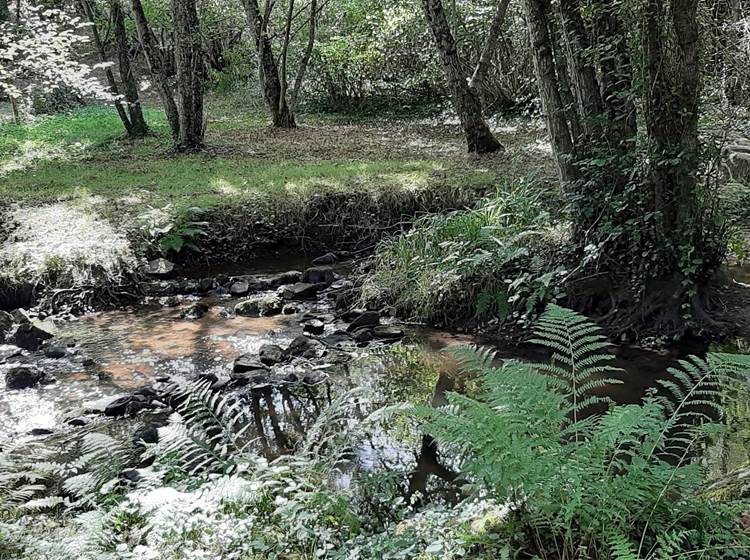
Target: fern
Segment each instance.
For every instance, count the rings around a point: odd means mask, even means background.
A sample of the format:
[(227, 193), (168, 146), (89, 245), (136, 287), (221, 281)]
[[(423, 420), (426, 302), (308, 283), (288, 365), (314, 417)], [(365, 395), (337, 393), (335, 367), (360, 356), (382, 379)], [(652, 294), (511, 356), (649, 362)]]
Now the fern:
[(551, 362), (536, 364), (537, 369), (565, 381), (568, 385), (567, 396), (570, 402), (569, 413), (571, 417), (574, 438), (577, 440), (579, 436), (577, 428), (578, 419), (583, 416), (595, 405), (609, 403), (610, 399), (606, 394), (600, 395), (593, 394), (595, 390), (605, 390), (610, 385), (621, 384), (622, 380), (616, 379), (610, 376), (623, 371), (611, 365), (614, 357), (606, 352), (611, 346), (602, 333), (600, 328), (592, 323), (584, 316), (551, 303), (535, 324), (533, 342), (553, 351)]
[(578, 558), (653, 559), (710, 544), (716, 527), (726, 525), (731, 508), (705, 504), (699, 495), (705, 475), (694, 458), (700, 444), (712, 432), (725, 404), (746, 389), (742, 382), (750, 371), (750, 357), (710, 354), (704, 359), (692, 357), (681, 362), (659, 384), (661, 391), (650, 390), (640, 404), (616, 405), (611, 400), (607, 390), (618, 381), (607, 342), (598, 327), (577, 313), (551, 304), (536, 325), (534, 342), (552, 351), (551, 363), (531, 364), (512, 360), (493, 367), (493, 353), (475, 349), (456, 350), (461, 369), (480, 372), (481, 393), (479, 398), (449, 393), (449, 404), (439, 409), (421, 408), (418, 412), (426, 421), (426, 431), (440, 443), (444, 452), (459, 464), (466, 480), (500, 499), (515, 504), (524, 533), (539, 535), (528, 554), (566, 559)]

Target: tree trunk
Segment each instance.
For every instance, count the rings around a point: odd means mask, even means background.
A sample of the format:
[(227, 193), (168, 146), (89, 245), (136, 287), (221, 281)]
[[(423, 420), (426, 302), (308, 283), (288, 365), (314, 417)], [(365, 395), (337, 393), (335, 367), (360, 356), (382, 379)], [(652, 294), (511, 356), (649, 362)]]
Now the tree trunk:
[(282, 85), (282, 81), (285, 77), (280, 76), (279, 69), (272, 51), (272, 46), (267, 27), (270, 10), (270, 4), (266, 15), (261, 15), (257, 0), (243, 0), (247, 20), (253, 34), (253, 38), (257, 49), (259, 77), (265, 101), (272, 115), (273, 126), (279, 128), (295, 128), (296, 124), (294, 116), (287, 102)]
[[(120, 99), (118, 86), (111, 68), (108, 65), (104, 70), (110, 92), (115, 96), (114, 105), (128, 137), (132, 135), (133, 126), (123, 104)], [(88, 0), (79, 0), (80, 10), (89, 22), (92, 36), (101, 63), (108, 63), (106, 52), (97, 27), (94, 13)]]
[(143, 48), (144, 55), (157, 91), (162, 103), (174, 142), (178, 140), (180, 127), (177, 107), (173, 95), (173, 89), (168, 70), (168, 65), (149, 26), (140, 0), (131, 0), (134, 19), (139, 40)]
[(150, 132), (143, 114), (139, 97), (137, 79), (132, 70), (129, 52), (130, 48), (123, 13), (119, 0), (111, 0), (111, 13), (117, 53), (120, 77), (128, 110), (131, 127), (129, 133), (133, 137), (144, 137)]
[(458, 52), (456, 41), (452, 33), (442, 5), (442, 0), (421, 0), (427, 21), (437, 46), (443, 66), (454, 106), (461, 122), (467, 142), (468, 152), (473, 153), (488, 153), (505, 150), (493, 135), (483, 118), (481, 102), (477, 93), (469, 86), (464, 65)]
[(174, 31), (174, 46), (177, 87), (177, 106), (179, 122), (179, 129), (176, 145), (177, 151), (199, 151), (204, 145), (203, 101), (205, 78), (206, 73), (203, 60), (199, 24), (195, 0), (172, 0)]
[[(653, 208), (659, 218), (656, 237), (678, 244), (689, 244), (694, 236), (695, 216), (695, 195), (698, 158), (698, 103), (700, 80), (700, 69), (698, 48), (699, 32), (696, 13), (698, 0), (673, 0), (668, 14), (660, 0), (646, 0), (643, 17), (644, 78), (643, 92), (648, 140), (652, 157), (649, 163), (649, 175), (653, 190)], [(674, 262), (681, 247), (664, 244), (666, 263)], [(672, 41), (666, 36), (667, 18), (672, 22)]]
[(566, 119), (565, 108), (558, 85), (552, 40), (549, 27), (550, 6), (547, 0), (524, 0), (524, 6), (539, 91), (549, 133), (553, 152), (561, 180), (564, 184), (575, 179), (576, 173), (574, 162), (574, 148), (569, 125)]

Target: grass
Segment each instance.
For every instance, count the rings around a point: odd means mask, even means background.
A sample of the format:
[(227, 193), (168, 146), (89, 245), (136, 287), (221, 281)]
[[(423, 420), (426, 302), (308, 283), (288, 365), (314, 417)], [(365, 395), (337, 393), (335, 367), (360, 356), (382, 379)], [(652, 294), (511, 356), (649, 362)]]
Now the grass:
[[(459, 126), (430, 119), (389, 118), (352, 120), (351, 114), (300, 114), (298, 130), (271, 129), (258, 99), (236, 94), (207, 97), (207, 150), (202, 154), (180, 155), (173, 153), (168, 129), (161, 109), (147, 105), (146, 117), (155, 134), (141, 140), (127, 140), (114, 108), (102, 106), (84, 107), (21, 124), (0, 123), (0, 207), (12, 201), (27, 209), (50, 204), (72, 207), (110, 224), (140, 247), (142, 234), (133, 229), (148, 208), (168, 208), (173, 215), (198, 207), (207, 211), (204, 219), (211, 222), (202, 246), (217, 258), (234, 258), (252, 251), (252, 240), (268, 245), (284, 239), (302, 239), (361, 248), (420, 213), (463, 207), (504, 181), (527, 175), (531, 171), (554, 176), (549, 155), (541, 148), (546, 134), (537, 123), (518, 121), (505, 123), (498, 133), (509, 151), (484, 158), (467, 157)], [(232, 256), (222, 252), (231, 245)], [(55, 209), (65, 216), (65, 208)]]

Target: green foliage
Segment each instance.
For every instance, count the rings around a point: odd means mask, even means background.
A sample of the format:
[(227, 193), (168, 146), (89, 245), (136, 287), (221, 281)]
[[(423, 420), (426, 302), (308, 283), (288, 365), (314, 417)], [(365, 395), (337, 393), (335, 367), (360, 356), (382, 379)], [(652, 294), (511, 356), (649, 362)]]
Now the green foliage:
[(167, 255), (171, 252), (180, 253), (183, 248), (199, 252), (198, 239), (202, 236), (208, 235), (205, 229), (209, 222), (196, 220), (205, 211), (198, 207), (190, 207), (180, 211), (176, 211), (169, 205), (163, 208), (152, 208), (142, 214), (139, 219), (141, 229), (145, 234), (152, 245), (156, 245), (162, 254)]
[(364, 281), (363, 298), (394, 307), (401, 315), (451, 324), (474, 315), (486, 319), (493, 317), (521, 320), (532, 316), (539, 307), (560, 295), (558, 284), (566, 273), (564, 268), (554, 264), (554, 255), (565, 238), (564, 226), (554, 222), (546, 211), (540, 192), (532, 182), (522, 181), (501, 188), (492, 197), (479, 201), (474, 208), (420, 218), (411, 229), (392, 240), (385, 241), (377, 250), (373, 270)]
[(695, 458), (702, 444), (715, 429), (724, 402), (737, 393), (750, 370), (750, 357), (711, 353), (706, 359), (691, 358), (683, 361), (660, 383), (665, 392), (648, 391), (641, 404), (615, 405), (607, 401), (607, 390), (614, 372), (606, 344), (598, 329), (576, 313), (552, 305), (541, 317), (534, 340), (553, 351), (552, 363), (537, 365), (510, 360), (498, 367), (492, 366), (491, 356), (468, 350), (459, 351), (465, 368), (482, 374), (484, 393), (478, 400), (452, 393), (447, 408), (420, 410), (428, 421), (427, 429), (460, 463), (468, 484), (488, 490), (497, 500), (507, 503), (515, 510), (506, 535), (514, 547), (542, 557), (569, 558), (664, 558), (699, 549), (706, 549), (704, 558), (740, 558), (750, 543), (748, 535), (732, 530), (733, 517), (747, 504), (708, 501), (699, 494), (704, 482), (703, 470)]

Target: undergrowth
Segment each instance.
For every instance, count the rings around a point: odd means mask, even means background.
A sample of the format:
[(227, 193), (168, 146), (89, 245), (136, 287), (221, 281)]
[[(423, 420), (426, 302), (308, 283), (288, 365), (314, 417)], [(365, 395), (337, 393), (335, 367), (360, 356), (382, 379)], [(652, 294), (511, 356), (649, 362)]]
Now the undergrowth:
[(558, 287), (569, 272), (554, 257), (568, 239), (568, 226), (552, 218), (547, 210), (543, 191), (532, 181), (520, 181), (505, 186), (468, 209), (424, 217), (417, 220), (412, 228), (393, 239), (384, 241), (376, 251), (372, 270), (365, 279), (362, 294), (364, 301), (392, 307), (398, 314), (411, 318), (451, 325), (472, 317), (509, 319), (524, 322), (546, 303), (561, 295)]
[[(10, 447), (0, 457), (0, 558), (29, 559), (246, 559), (250, 558), (359, 560), (406, 559), (436, 560), (533, 558), (555, 560), (655, 560), (697, 557), (709, 559), (747, 558), (750, 536), (740, 518), (750, 505), (730, 495), (713, 493), (701, 452), (721, 432), (726, 411), (746, 393), (750, 356), (719, 354), (684, 359), (637, 404), (618, 405), (610, 401), (607, 388), (624, 380), (599, 329), (579, 314), (552, 305), (537, 322), (535, 341), (552, 352), (551, 360), (537, 364), (509, 361), (497, 366), (491, 352), (463, 348), (455, 352), (466, 370), (476, 372), (482, 383), (475, 397), (450, 392), (447, 406), (388, 407), (371, 410), (366, 391), (356, 390), (343, 394), (324, 409), (294, 453), (269, 461), (258, 454), (247, 432), (250, 420), (240, 398), (212, 391), (207, 381), (183, 386), (173, 400), (174, 414), (139, 458), (133, 445), (89, 429), (68, 438), (67, 461), (55, 460), (42, 443), (22, 454)], [(358, 460), (362, 442), (383, 434), (392, 419), (406, 413), (423, 422), (425, 431), (440, 443), (440, 459), (460, 471), (460, 500), (406, 494), (404, 481), (412, 466), (379, 471)]]

